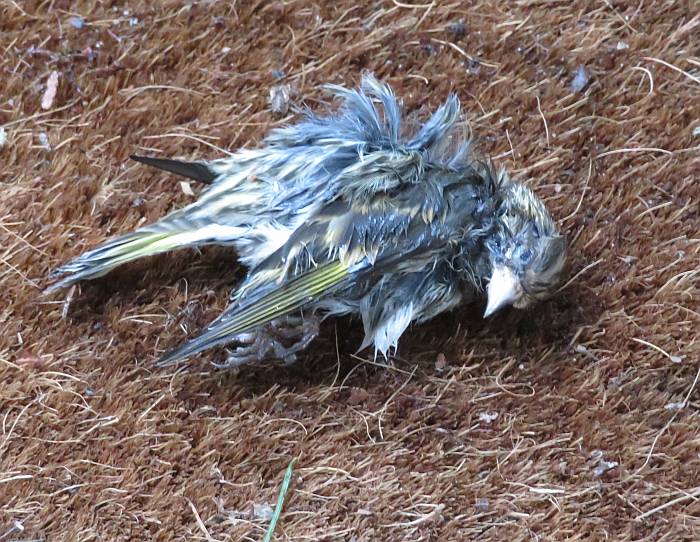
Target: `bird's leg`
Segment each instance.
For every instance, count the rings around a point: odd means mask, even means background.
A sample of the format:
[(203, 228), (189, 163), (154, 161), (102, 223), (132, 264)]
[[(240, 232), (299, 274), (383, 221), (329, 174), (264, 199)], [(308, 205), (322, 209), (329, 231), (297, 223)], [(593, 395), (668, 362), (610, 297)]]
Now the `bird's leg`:
[[(296, 362), (296, 354), (307, 347), (318, 334), (319, 330), (319, 319), (314, 315), (309, 315), (303, 318), (297, 317), (287, 317), (276, 320), (254, 331), (243, 333), (234, 338), (243, 345), (228, 351), (228, 359), (222, 364), (215, 364), (219, 368), (230, 368), (249, 363), (270, 360), (282, 360), (286, 366)], [(281, 341), (295, 340), (292, 344), (287, 346)]]
[(252, 332), (242, 333), (236, 336), (235, 340), (243, 344), (232, 350), (227, 349), (228, 356), (226, 361), (222, 363), (213, 363), (215, 367), (222, 369), (226, 369), (235, 367), (257, 361), (264, 357), (262, 354), (268, 351), (269, 347), (267, 344), (268, 339), (260, 329)]
[[(296, 341), (286, 348), (278, 341), (278, 346), (282, 347), (276, 351), (278, 358), (284, 361), (286, 365), (293, 364), (296, 360), (296, 354), (306, 348), (319, 335), (320, 319), (314, 314), (310, 314), (304, 317), (295, 317), (289, 316), (282, 320), (276, 321), (270, 324), (274, 329), (276, 334), (283, 339), (292, 339)], [(280, 326), (281, 323), (287, 324), (284, 327)]]

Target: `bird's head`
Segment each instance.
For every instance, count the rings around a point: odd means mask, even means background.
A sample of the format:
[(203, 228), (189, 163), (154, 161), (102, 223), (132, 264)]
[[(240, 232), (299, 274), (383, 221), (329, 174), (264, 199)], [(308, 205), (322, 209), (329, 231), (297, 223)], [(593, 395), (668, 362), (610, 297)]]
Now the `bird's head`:
[(523, 308), (538, 300), (548, 297), (559, 283), (566, 262), (566, 242), (541, 200), (527, 187), (504, 179), (499, 188), (500, 200), (496, 217), (495, 233), (487, 243), (492, 271), (487, 289), (488, 300), (484, 318), (489, 316), (505, 306), (511, 305), (517, 308)]

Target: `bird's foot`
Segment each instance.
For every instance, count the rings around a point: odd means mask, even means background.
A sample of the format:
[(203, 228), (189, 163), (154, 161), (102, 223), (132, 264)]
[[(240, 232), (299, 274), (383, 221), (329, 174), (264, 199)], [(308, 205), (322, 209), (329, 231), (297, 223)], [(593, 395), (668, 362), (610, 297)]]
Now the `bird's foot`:
[[(286, 365), (291, 365), (297, 360), (296, 354), (307, 347), (319, 332), (320, 321), (314, 314), (303, 317), (290, 317), (276, 320), (256, 330), (238, 335), (234, 339), (243, 344), (232, 350), (228, 350), (228, 359), (223, 363), (214, 365), (218, 368), (230, 368), (249, 363), (272, 360), (282, 361)], [(286, 347), (290, 340), (294, 342)]]

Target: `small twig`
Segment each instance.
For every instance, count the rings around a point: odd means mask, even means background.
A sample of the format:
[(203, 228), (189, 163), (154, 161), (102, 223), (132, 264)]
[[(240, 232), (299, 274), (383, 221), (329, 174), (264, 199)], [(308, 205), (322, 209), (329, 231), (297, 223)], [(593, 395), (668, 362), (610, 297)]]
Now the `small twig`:
[[(637, 475), (649, 464), (655, 448), (658, 441), (674, 421), (681, 411), (681, 409), (678, 409), (655, 437), (647, 454), (645, 461), (627, 480)], [(700, 366), (692, 384), (682, 403), (685, 408), (691, 395), (694, 390), (700, 376)]]
[(539, 96), (536, 93), (535, 96), (537, 103), (538, 110), (542, 118), (544, 125), (546, 138), (548, 147), (550, 144), (550, 139), (548, 127), (546, 119), (541, 108), (541, 104)]
[[(677, 39), (691, 31), (696, 27), (700, 25), (700, 12), (698, 12), (692, 19), (682, 26), (675, 30), (673, 34), (672, 33), (668, 40), (668, 43), (674, 43)], [(690, 62), (690, 59), (685, 59)]]
[(689, 73), (674, 65), (660, 59), (655, 58), (651, 57), (644, 57), (645, 60), (647, 60), (658, 63), (671, 69), (685, 76), (695, 82), (700, 84), (700, 78), (696, 77)]
[(125, 95), (127, 101), (144, 92), (150, 90), (171, 90), (200, 96), (207, 96), (203, 93), (195, 90), (179, 87), (168, 85), (148, 85), (140, 87), (124, 89), (120, 90), (119, 93)]
[(429, 4), (410, 4), (398, 2), (397, 0), (393, 0), (394, 5), (401, 8), (416, 9), (430, 9), (435, 6), (434, 5), (434, 1)]
[(635, 147), (631, 148), (627, 148), (615, 149), (601, 153), (594, 158), (598, 159), (606, 156), (623, 153), (632, 152), (652, 152), (661, 153), (672, 156), (673, 152), (665, 149), (650, 147)]
[(195, 517), (198, 526), (203, 533), (205, 537), (208, 542), (220, 542), (213, 538), (208, 531), (201, 518), (196, 508), (192, 502), (188, 498), (187, 501)]
[(391, 528), (392, 527), (400, 527), (404, 528), (409, 527), (415, 527), (428, 522), (432, 522), (440, 519), (445, 508), (445, 504), (440, 504), (435, 506), (433, 510), (427, 514), (422, 515), (416, 519), (412, 521), (407, 522), (393, 523), (387, 525), (383, 525), (383, 527)]
[(398, 395), (412, 379), (418, 367), (414, 365), (414, 369), (403, 383), (398, 389), (394, 391), (381, 408), (372, 414), (372, 415), (378, 419), (378, 427), (381, 439), (384, 440), (383, 432), (381, 427), (381, 423), (382, 417), (389, 405)]
[(26, 117), (25, 117), (0, 125), (4, 128), (31, 121), (41, 117), (52, 115), (70, 108), (80, 101), (82, 99), (78, 98), (63, 106), (52, 110), (39, 113)]
[(25, 238), (19, 235), (8, 228), (2, 223), (0, 223), (0, 228), (4, 230), (8, 234), (14, 237), (34, 251), (47, 257), (49, 257), (49, 254), (43, 250), (42, 250), (28, 242)]
[(34, 286), (38, 289), (41, 289), (40, 285), (36, 282), (27, 276), (21, 271), (4, 258), (0, 257), (0, 262), (7, 266), (24, 280)]
[(510, 136), (507, 127), (505, 130), (506, 135), (510, 148), (514, 163), (515, 163), (516, 156), (514, 150)]
[(33, 475), (21, 474), (18, 475), (10, 476), (6, 478), (1, 478), (0, 480), (0, 484), (2, 484), (20, 480), (27, 480), (32, 479), (35, 477)]
[(647, 75), (649, 79), (650, 88), (648, 94), (649, 95), (653, 94), (654, 88), (654, 80), (652, 75), (650, 71), (646, 68), (636, 66), (631, 68), (633, 70), (637, 70), (641, 71)]
[(600, 264), (604, 260), (599, 259), (586, 266), (577, 273), (554, 293), (557, 294), (565, 289), (573, 283), (583, 274), (590, 269)]
[(337, 322), (334, 329), (335, 333), (335, 341), (336, 363), (336, 369), (334, 377), (332, 384), (328, 388), (327, 386), (325, 390), (321, 395), (321, 401), (325, 401), (331, 394), (335, 390), (335, 386), (338, 380), (340, 372), (341, 365), (339, 347), (337, 324)]
[[(431, 38), (431, 41), (438, 43), (444, 46), (448, 46), (456, 51), (461, 55), (471, 61), (476, 61), (476, 58), (466, 53), (464, 50), (454, 43), (448, 41), (440, 40), (435, 38)], [(491, 68), (496, 69), (500, 69), (500, 64), (489, 62), (482, 59), (478, 59), (479, 64)]]
[(187, 134), (181, 133), (168, 133), (166, 134), (162, 134), (151, 136), (146, 136), (142, 139), (157, 139), (161, 138), (172, 137), (190, 139), (226, 154), (232, 157), (233, 153), (206, 141), (204, 139)]
[(67, 294), (63, 303), (61, 315), (61, 319), (66, 319), (67, 316), (70, 309), (70, 306), (74, 297), (75, 291), (78, 285), (73, 284), (70, 288)]
[(414, 28), (420, 28), (420, 27), (424, 21), (429, 15), (432, 10), (435, 6), (435, 1), (433, 1), (425, 10), (424, 14), (422, 16), (416, 24)]
[(637, 516), (634, 520), (640, 521), (654, 514), (667, 508), (690, 499), (694, 499), (700, 495), (700, 486), (695, 488), (689, 493), (683, 495), (656, 507)]
[(28, 17), (33, 17), (25, 11), (13, 0), (8, 0), (8, 3), (12, 6), (16, 8), (18, 10), (24, 15)]
[(562, 224), (575, 216), (578, 212), (581, 206), (587, 190), (591, 178), (592, 172), (592, 168), (593, 160), (589, 160), (589, 164), (588, 175), (582, 191), (582, 193), (578, 203), (575, 209), (571, 214), (564, 218), (561, 222)]
[(642, 344), (651, 348), (657, 351), (667, 357), (670, 361), (674, 363), (678, 363), (682, 359), (677, 356), (673, 356), (666, 351), (660, 347), (656, 345), (645, 340), (634, 337), (632, 340), (638, 343)]
[(5, 438), (0, 445), (0, 451), (1, 453), (10, 440), (11, 437), (17, 424), (27, 410), (35, 402), (31, 402), (24, 406), (12, 424), (8, 432), (5, 433), (4, 424), (3, 420), (3, 432), (5, 434)]
[(275, 509), (272, 516), (269, 527), (263, 540), (263, 542), (270, 542), (283, 508), (285, 497), (289, 487), (293, 471), (293, 466), (296, 461), (295, 457), (289, 464), (285, 473)]

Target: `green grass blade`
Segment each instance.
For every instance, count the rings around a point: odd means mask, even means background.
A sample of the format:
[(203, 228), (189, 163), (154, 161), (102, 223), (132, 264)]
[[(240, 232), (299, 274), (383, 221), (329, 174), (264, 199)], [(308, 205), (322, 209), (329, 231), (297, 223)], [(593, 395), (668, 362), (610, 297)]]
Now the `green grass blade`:
[(293, 459), (288, 465), (282, 484), (275, 509), (273, 513), (269, 527), (263, 540), (263, 542), (270, 542), (283, 507), (285, 498), (287, 492), (291, 481), (293, 470), (293, 466), (297, 459)]

